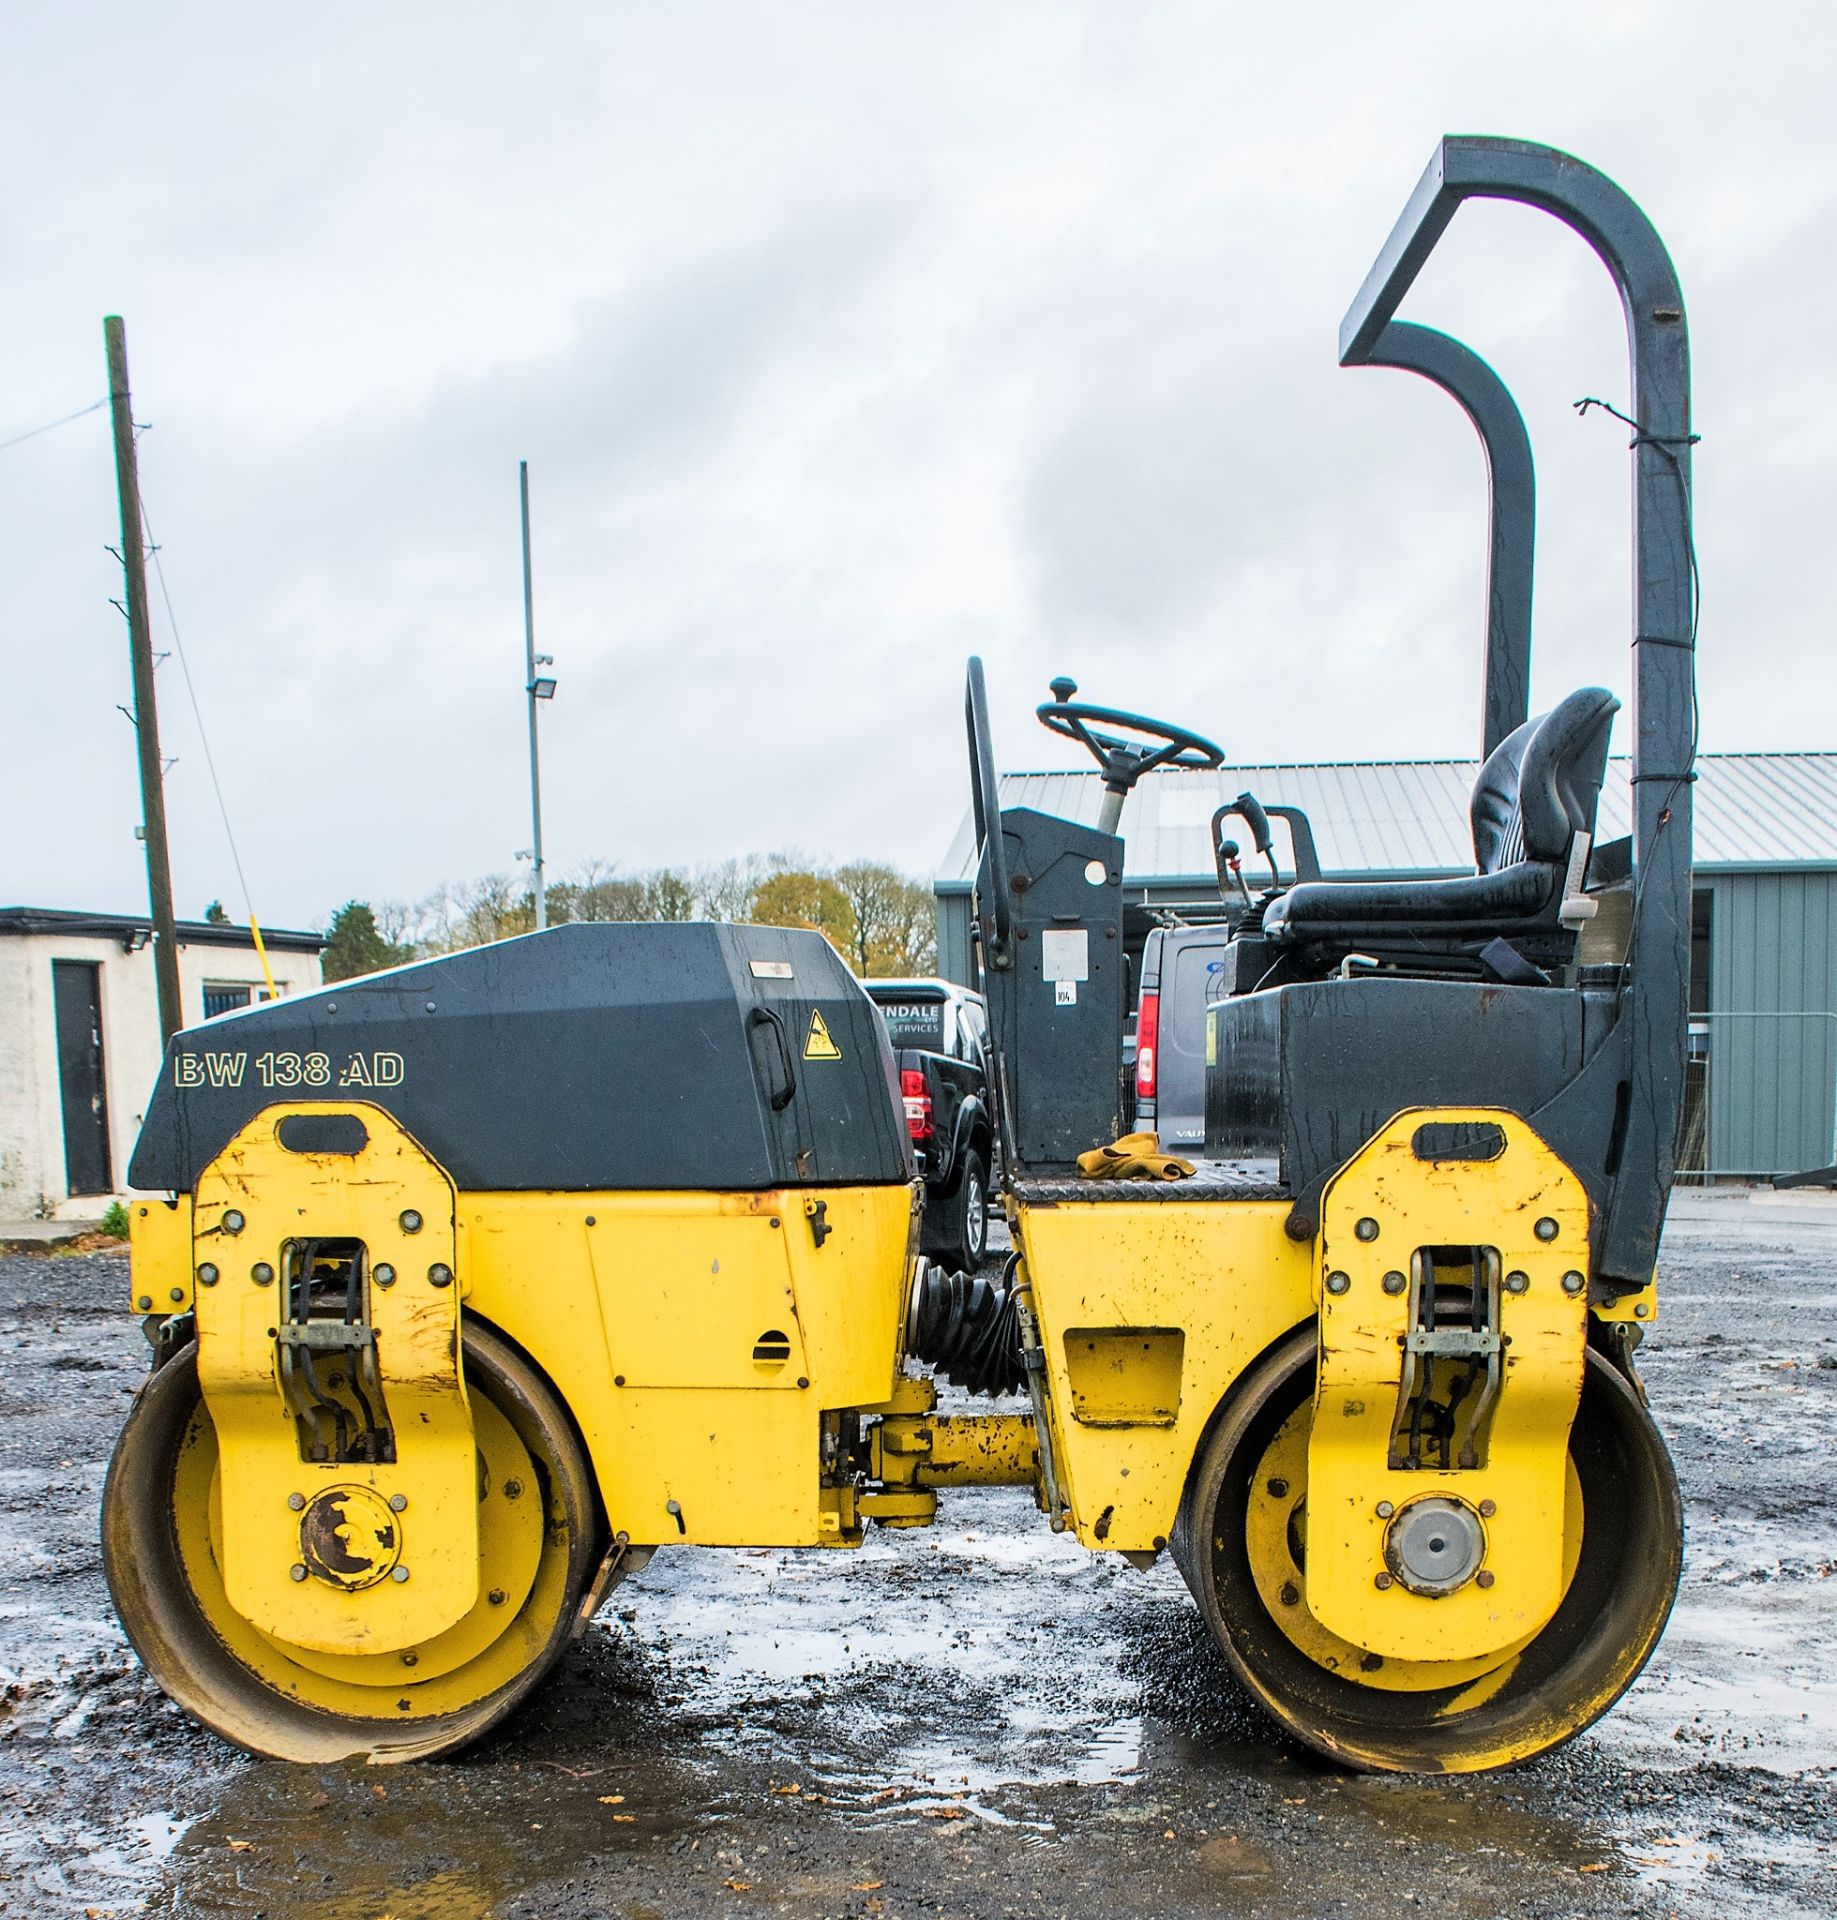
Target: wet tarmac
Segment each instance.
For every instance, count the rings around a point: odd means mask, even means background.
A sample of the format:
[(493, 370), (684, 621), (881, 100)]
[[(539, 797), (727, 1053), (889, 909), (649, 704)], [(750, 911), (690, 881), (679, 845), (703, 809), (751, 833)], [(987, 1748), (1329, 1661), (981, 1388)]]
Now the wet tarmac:
[(1837, 1913), (1837, 1321), (1837, 1205), (1684, 1196), (1666, 1238), (1663, 1319), (1646, 1346), (1645, 1376), (1687, 1492), (1690, 1536), (1680, 1605), (1648, 1674), (1605, 1722), (1554, 1756), (1506, 1775), (1451, 1783), (1362, 1779), (1333, 1773), (1279, 1737), (1235, 1689), (1169, 1564), (1142, 1573), (1049, 1534), (1018, 1491), (948, 1494), (939, 1527), (873, 1536), (860, 1554), (667, 1552), (622, 1587), (558, 1673), (506, 1730), (460, 1760), (411, 1768), (293, 1768), (248, 1759), (192, 1726), (145, 1681), (110, 1617), (94, 1536), (107, 1449), (145, 1362), (140, 1332), (120, 1311), (125, 1262), (97, 1255), (0, 1260), (0, 1914), (267, 1916), (272, 1920), (510, 1920), (774, 1912), (816, 1916), (1251, 1915), (1827, 1915)]

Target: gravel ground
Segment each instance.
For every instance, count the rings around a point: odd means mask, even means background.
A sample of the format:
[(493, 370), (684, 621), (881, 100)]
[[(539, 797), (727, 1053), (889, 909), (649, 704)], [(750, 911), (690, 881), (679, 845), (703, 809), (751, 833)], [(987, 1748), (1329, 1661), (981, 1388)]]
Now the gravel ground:
[(1444, 1783), (1336, 1775), (1284, 1741), (1246, 1704), (1211, 1648), (1171, 1566), (1140, 1573), (1046, 1533), (1022, 1493), (950, 1494), (938, 1528), (873, 1536), (860, 1554), (668, 1552), (623, 1587), (556, 1676), (507, 1730), (461, 1760), (406, 1769), (294, 1768), (247, 1759), (193, 1727), (144, 1680), (110, 1615), (96, 1544), (96, 1509), (109, 1445), (145, 1364), (142, 1336), (122, 1312), (126, 1262), (100, 1255), (0, 1258), (0, 1914), (523, 1920), (771, 1911), (811, 1916), (1204, 1915), (1824, 1915), (1837, 1913), (1837, 1511), (1829, 1470), (1837, 1422), (1837, 1206), (1681, 1195), (1666, 1241), (1663, 1319), (1646, 1346), (1646, 1379), (1685, 1483), (1690, 1529), (1684, 1589), (1648, 1675), (1606, 1721), (1557, 1755), (1502, 1777)]

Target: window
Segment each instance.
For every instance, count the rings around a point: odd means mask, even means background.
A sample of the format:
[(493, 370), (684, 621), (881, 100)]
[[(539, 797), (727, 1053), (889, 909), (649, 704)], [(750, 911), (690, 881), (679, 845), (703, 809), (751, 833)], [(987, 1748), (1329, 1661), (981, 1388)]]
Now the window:
[(945, 1050), (945, 1027), (946, 1003), (943, 996), (921, 994), (884, 995), (877, 993), (872, 996), (881, 1009), (894, 1047), (940, 1052)]
[(204, 1016), (209, 1019), (231, 1011), (267, 1001), (272, 997), (264, 984), (239, 982), (205, 981), (203, 988)]
[(976, 1066), (986, 1066), (987, 1038), (986, 1022), (981, 1008), (975, 1001), (961, 1000), (956, 1002), (958, 1033), (957, 1056)]

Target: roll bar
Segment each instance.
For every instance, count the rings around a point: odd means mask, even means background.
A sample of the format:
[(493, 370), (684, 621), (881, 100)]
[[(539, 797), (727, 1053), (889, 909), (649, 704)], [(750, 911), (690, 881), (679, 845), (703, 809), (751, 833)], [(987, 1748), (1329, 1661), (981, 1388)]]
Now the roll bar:
[(1522, 415), (1506, 386), (1484, 359), (1453, 337), (1431, 328), (1393, 320), (1379, 330), (1366, 351), (1342, 356), (1342, 364), (1393, 367), (1413, 371), (1444, 389), (1461, 405), (1480, 438), (1487, 463), (1489, 490), (1487, 632), (1482, 704), (1482, 761), (1528, 717), (1536, 511), (1534, 462)]
[(971, 776), (973, 819), (979, 858), (985, 858), (989, 869), (989, 898), (978, 902), (984, 964), (1002, 970), (1012, 964), (1012, 901), (1006, 865), (983, 665), (979, 656), (971, 656), (968, 663), (965, 708)]
[(1688, 331), (1678, 278), (1663, 243), (1637, 204), (1607, 177), (1567, 153), (1535, 143), (1469, 136), (1444, 137), (1341, 324), (1340, 364), (1370, 364), (1401, 302), (1458, 209), (1469, 198), (1505, 199), (1540, 208), (1564, 222), (1592, 247), (1615, 282), (1626, 321), (1631, 379), (1635, 576), (1633, 647), (1634, 910), (1621, 1004), (1626, 1042), (1613, 1182), (1596, 1258), (1604, 1277), (1632, 1284), (1650, 1277), (1675, 1165), (1683, 1102), (1690, 938), (1696, 568), (1691, 526), (1691, 447)]

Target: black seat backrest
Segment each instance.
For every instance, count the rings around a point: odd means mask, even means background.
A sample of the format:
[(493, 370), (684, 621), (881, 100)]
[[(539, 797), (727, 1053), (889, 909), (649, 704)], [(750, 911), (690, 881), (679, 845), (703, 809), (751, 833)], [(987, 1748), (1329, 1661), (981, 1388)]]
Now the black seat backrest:
[(1477, 871), (1490, 874), (1525, 860), (1556, 864), (1566, 860), (1575, 833), (1593, 831), (1599, 792), (1604, 777), (1612, 718), (1621, 703), (1605, 689), (1587, 688), (1571, 694), (1549, 713), (1526, 721), (1498, 745), (1482, 767), (1473, 792), (1470, 813)]

